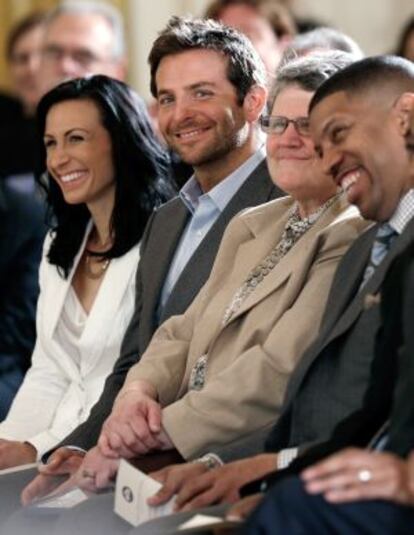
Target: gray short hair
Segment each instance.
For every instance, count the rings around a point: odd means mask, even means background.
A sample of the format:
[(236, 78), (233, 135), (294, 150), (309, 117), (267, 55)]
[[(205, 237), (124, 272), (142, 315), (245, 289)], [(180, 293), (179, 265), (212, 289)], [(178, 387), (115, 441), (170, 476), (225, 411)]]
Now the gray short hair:
[(268, 104), (268, 110), (271, 111), (275, 101), (280, 92), (289, 86), (297, 86), (306, 91), (314, 92), (318, 89), (320, 85), (337, 72), (343, 69), (357, 60), (353, 55), (344, 52), (336, 51), (323, 51), (314, 54), (297, 58), (287, 63), (278, 69), (275, 80), (271, 89)]
[(357, 42), (348, 35), (337, 29), (329, 27), (319, 27), (315, 29), (295, 36), (286, 49), (282, 57), (281, 65), (297, 57), (305, 55), (313, 51), (328, 50), (336, 50), (346, 52), (355, 56), (355, 62), (365, 56)]
[(117, 8), (107, 3), (90, 0), (81, 2), (76, 0), (65, 0), (58, 6), (49, 12), (46, 23), (48, 25), (61, 15), (66, 14), (77, 14), (81, 15), (90, 14), (94, 14), (99, 15), (107, 21), (112, 30), (114, 36), (112, 58), (117, 60), (125, 57), (126, 53), (126, 44), (123, 17)]

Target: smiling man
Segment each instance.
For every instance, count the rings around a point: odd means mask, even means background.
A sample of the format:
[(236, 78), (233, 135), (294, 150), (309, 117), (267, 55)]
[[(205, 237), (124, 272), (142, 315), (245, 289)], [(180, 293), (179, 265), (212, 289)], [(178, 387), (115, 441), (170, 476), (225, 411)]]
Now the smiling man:
[[(414, 436), (413, 429), (414, 407), (412, 397), (414, 374), (412, 316), (413, 310), (414, 254), (413, 224), (410, 220), (395, 246), (405, 238), (406, 247), (390, 268), (381, 289), (381, 315), (383, 326), (378, 337), (369, 385), (361, 407), (338, 425), (329, 441), (308, 451), (289, 468), (296, 473), (319, 458), (346, 447), (302, 472), (301, 478), (289, 478), (278, 482), (251, 519), (245, 533), (269, 534), (280, 530), (287, 534), (308, 533), (328, 534), (333, 533), (412, 534), (414, 519)], [(413, 210), (406, 201), (413, 195), (414, 177), (413, 154), (414, 110), (414, 74), (412, 64), (389, 58), (375, 58), (360, 66), (367, 74), (367, 85), (361, 82), (361, 69), (342, 73), (349, 76), (348, 84), (339, 77), (326, 85), (313, 101), (312, 123), (321, 156), (347, 190), (348, 196), (368, 213), (394, 226), (397, 214), (404, 208), (407, 218), (412, 218)], [(391, 152), (374, 155), (375, 138), (370, 137), (374, 133), (387, 135), (390, 146), (399, 147), (403, 135), (411, 166), (400, 175), (402, 162), (392, 159)], [(395, 165), (395, 180), (384, 175), (384, 165), (375, 165), (379, 158), (387, 166)], [(381, 77), (385, 87), (383, 95), (371, 86), (376, 75)], [(358, 96), (346, 90), (354, 83)], [(246, 503), (237, 505), (238, 509), (245, 507)], [(398, 96), (398, 88), (405, 93)], [(373, 440), (367, 442), (376, 430)]]

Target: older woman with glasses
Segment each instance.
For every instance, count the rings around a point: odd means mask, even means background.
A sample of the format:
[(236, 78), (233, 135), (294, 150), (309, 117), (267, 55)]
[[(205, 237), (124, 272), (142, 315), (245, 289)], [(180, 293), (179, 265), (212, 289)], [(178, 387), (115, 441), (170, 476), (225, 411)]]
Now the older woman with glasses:
[[(351, 61), (347, 55), (304, 58), (280, 70), (270, 104), (271, 116), (263, 119), (262, 126), (267, 132), (268, 165), (273, 179), (290, 196), (243, 212), (233, 219), (225, 233), (210, 277), (199, 295), (185, 314), (171, 318), (160, 327), (139, 363), (132, 368), (117, 398), (111, 415), (105, 423), (97, 446), (87, 454), (76, 476), (77, 483), (90, 490), (105, 486), (115, 473), (119, 457), (136, 457), (163, 450), (177, 450), (183, 459), (190, 460), (269, 427), (278, 416), (288, 378), (306, 348), (317, 335), (331, 281), (340, 258), (365, 226), (355, 208), (350, 208), (332, 180), (321, 170), (307, 127), (307, 106), (316, 87), (332, 74)], [(165, 480), (168, 469), (156, 477)], [(213, 465), (209, 457), (206, 464)]]

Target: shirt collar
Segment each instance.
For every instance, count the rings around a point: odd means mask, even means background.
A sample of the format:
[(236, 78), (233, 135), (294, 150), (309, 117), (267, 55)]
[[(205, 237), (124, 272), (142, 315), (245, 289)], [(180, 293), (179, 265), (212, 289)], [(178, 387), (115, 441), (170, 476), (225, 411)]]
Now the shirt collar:
[(410, 189), (401, 199), (395, 211), (389, 220), (389, 225), (399, 234), (401, 234), (409, 222), (414, 216), (414, 189)]
[(196, 178), (193, 174), (180, 190), (179, 195), (182, 201), (190, 212), (193, 214), (196, 210), (199, 204), (202, 199), (209, 198), (216, 206), (221, 213), (237, 191), (253, 171), (265, 157), (265, 146), (263, 145), (251, 156), (245, 162), (208, 192), (204, 194)]

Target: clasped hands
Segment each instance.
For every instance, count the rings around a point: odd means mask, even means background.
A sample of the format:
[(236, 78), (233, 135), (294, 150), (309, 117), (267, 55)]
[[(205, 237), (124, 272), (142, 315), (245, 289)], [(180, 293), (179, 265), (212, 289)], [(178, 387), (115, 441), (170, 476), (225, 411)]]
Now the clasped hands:
[[(120, 391), (111, 414), (105, 422), (97, 446), (91, 449), (87, 454), (68, 448), (60, 448), (51, 455), (48, 463), (39, 468), (39, 474), (24, 490), (22, 494), (22, 503), (27, 504), (52, 492), (57, 493), (63, 492), (76, 485), (86, 491), (95, 492), (112, 485), (118, 468), (120, 457), (131, 458), (146, 454), (152, 451), (169, 449), (174, 446), (168, 436), (162, 428), (162, 410), (155, 398), (155, 392), (149, 384), (141, 383), (133, 383)], [(62, 475), (66, 479), (62, 485)]]

